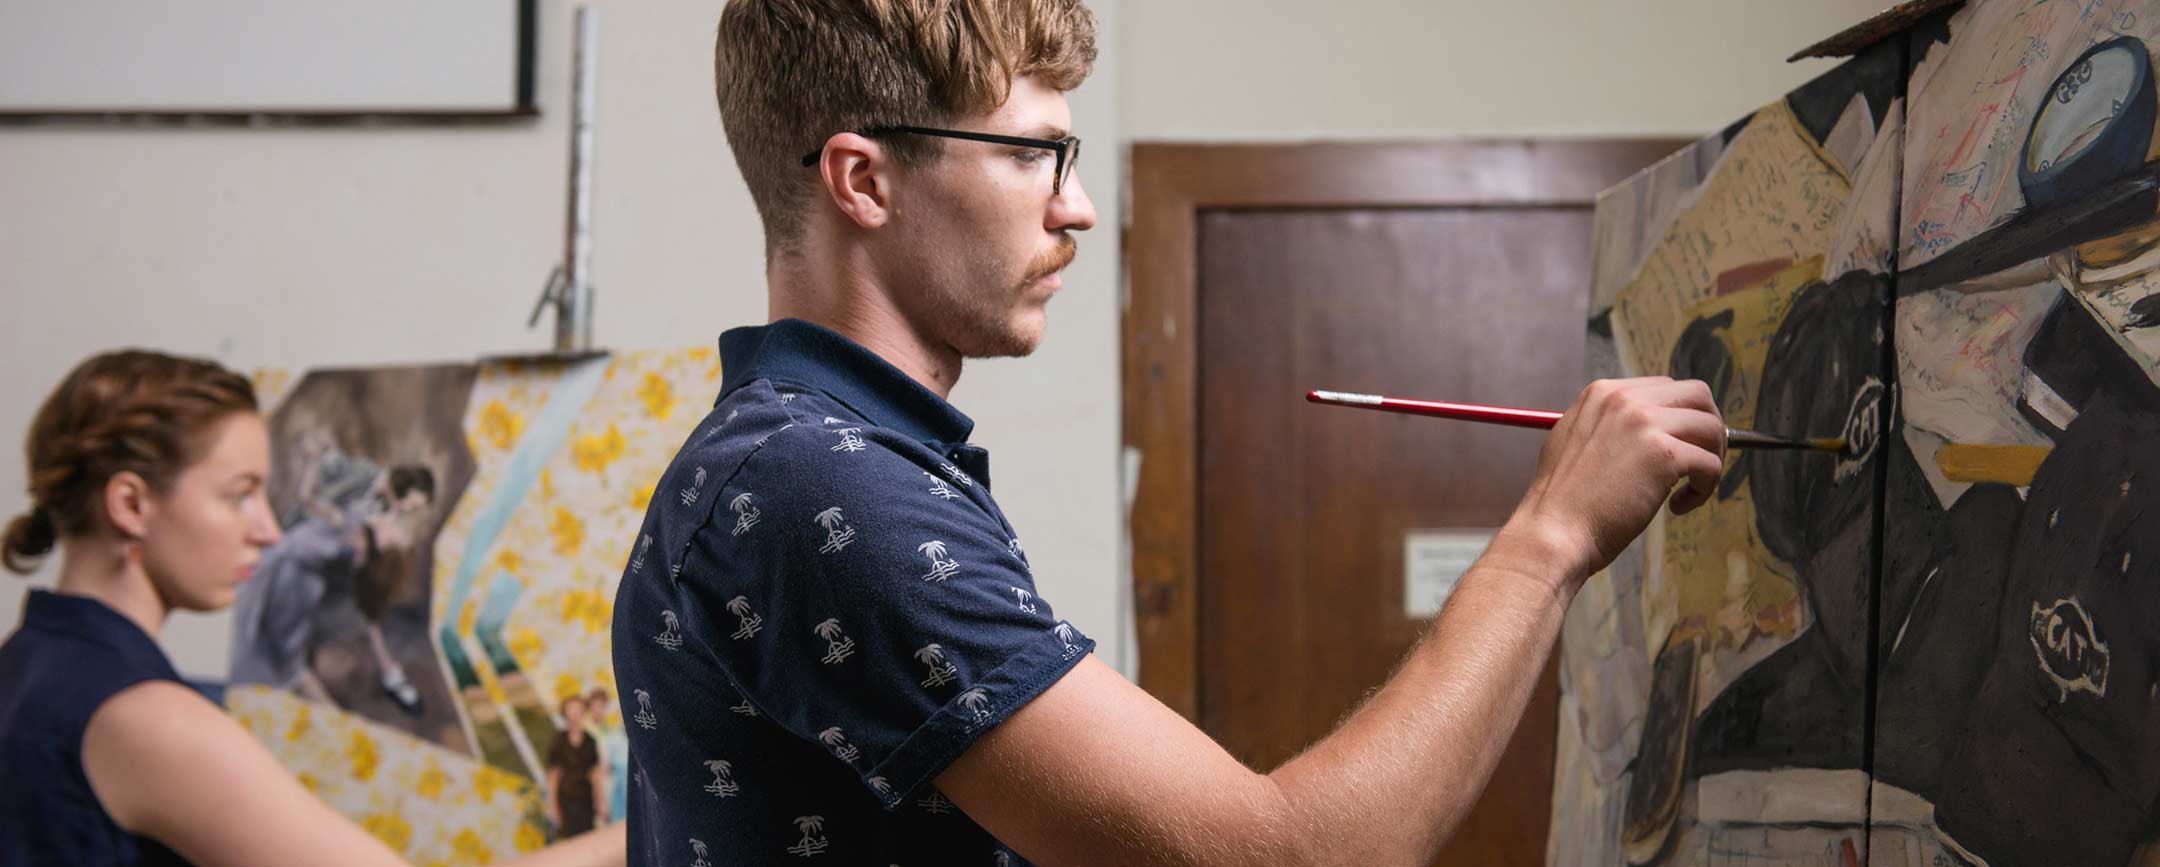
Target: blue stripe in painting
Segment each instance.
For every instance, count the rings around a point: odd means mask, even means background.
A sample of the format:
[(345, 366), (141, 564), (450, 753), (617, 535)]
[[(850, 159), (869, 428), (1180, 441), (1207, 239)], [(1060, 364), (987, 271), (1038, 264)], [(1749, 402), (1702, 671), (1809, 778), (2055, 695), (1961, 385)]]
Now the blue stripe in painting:
[(510, 615), (524, 592), (524, 585), (507, 572), (498, 572), (496, 579), (492, 581), (475, 626), (475, 638), (479, 641), (491, 664), (502, 674), (518, 671), (521, 667), (503, 640), (502, 632)]
[(442, 631), (444, 640), (454, 640), (452, 626), (473, 584), (485, 564), (487, 554), (550, 458), (567, 438), (572, 424), (591, 398), (603, 378), (610, 360), (603, 357), (577, 362), (559, 378), (547, 402), (517, 444), (488, 503), (474, 520), (454, 577)]

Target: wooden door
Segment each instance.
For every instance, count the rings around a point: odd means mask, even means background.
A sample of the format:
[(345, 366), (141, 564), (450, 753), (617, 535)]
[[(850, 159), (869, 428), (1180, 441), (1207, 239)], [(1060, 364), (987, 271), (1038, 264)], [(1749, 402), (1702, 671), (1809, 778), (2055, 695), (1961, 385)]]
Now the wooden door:
[[(1405, 611), (1404, 536), (1415, 529), (1488, 530), (1504, 521), (1531, 477), (1541, 434), (1313, 405), (1302, 395), (1317, 388), (1561, 408), (1579, 391), (1591, 244), (1591, 195), (1669, 150), (1668, 143), (1632, 143), (1347, 145), (1264, 148), (1138, 147), (1134, 154), (1133, 297), (1127, 321), (1127, 429), (1142, 471), (1133, 516), (1142, 682), (1255, 768), (1272, 769), (1324, 735), (1390, 672), (1431, 621)], [(1541, 864), (1549, 815), (1557, 688), (1549, 665), (1490, 787), (1439, 861), (1448, 864)], [(1169, 185), (1188, 191), (1182, 208), (1147, 206), (1171, 162), (1187, 167)], [(1153, 237), (1164, 211), (1181, 211), (1185, 225)], [(1187, 281), (1171, 281), (1173, 259), (1191, 263)], [(1186, 406), (1183, 433), (1161, 427)], [(1400, 171), (1428, 171), (1419, 182)]]

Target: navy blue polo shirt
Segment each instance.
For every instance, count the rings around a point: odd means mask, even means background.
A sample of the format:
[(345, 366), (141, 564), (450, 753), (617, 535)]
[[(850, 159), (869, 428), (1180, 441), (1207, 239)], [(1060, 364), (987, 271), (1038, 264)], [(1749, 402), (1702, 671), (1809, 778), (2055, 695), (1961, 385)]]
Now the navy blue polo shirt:
[(787, 319), (769, 326), (733, 329), (720, 338), (724, 378), (717, 405), (683, 445), (657, 487), (618, 589), (611, 644), (630, 746), (629, 852), (632, 865), (839, 864), (916, 866), (1026, 864), (939, 794), (931, 780), (982, 735), (1064, 675), (1095, 646), (1038, 596), (1019, 538), (990, 495), (987, 452), (966, 442), (973, 423), (947, 402), (857, 343), (814, 324)]

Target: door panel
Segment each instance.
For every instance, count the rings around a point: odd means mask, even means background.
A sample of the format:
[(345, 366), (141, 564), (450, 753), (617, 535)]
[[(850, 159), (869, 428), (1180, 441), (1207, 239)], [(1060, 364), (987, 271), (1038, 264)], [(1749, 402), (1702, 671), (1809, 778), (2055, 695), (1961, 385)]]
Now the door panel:
[[(1569, 207), (1217, 210), (1199, 218), (1199, 723), (1237, 755), (1258, 769), (1274, 768), (1320, 737), (1385, 679), (1431, 621), (1405, 615), (1404, 537), (1412, 528), (1495, 528), (1505, 521), (1533, 474), (1542, 433), (1309, 404), (1303, 392), (1320, 388), (1551, 408), (1566, 407), (1583, 385), (1582, 326), (1589, 282), (1590, 209)], [(1440, 860), (1452, 864), (1534, 863), (1543, 859), (1551, 789), (1556, 688), (1548, 667), (1490, 788)]]

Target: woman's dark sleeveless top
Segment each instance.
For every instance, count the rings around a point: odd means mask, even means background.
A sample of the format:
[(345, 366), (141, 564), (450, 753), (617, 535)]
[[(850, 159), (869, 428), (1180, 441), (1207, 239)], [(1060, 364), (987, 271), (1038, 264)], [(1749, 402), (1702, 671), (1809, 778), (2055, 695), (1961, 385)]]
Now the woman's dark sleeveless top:
[(0, 867), (67, 865), (102, 867), (187, 864), (158, 842), (129, 833), (114, 821), (94, 794), (83, 765), (82, 746), (86, 727), (97, 708), (123, 689), (148, 680), (182, 681), (158, 645), (131, 621), (97, 600), (34, 589), (25, 604), (21, 626), (0, 646)]

